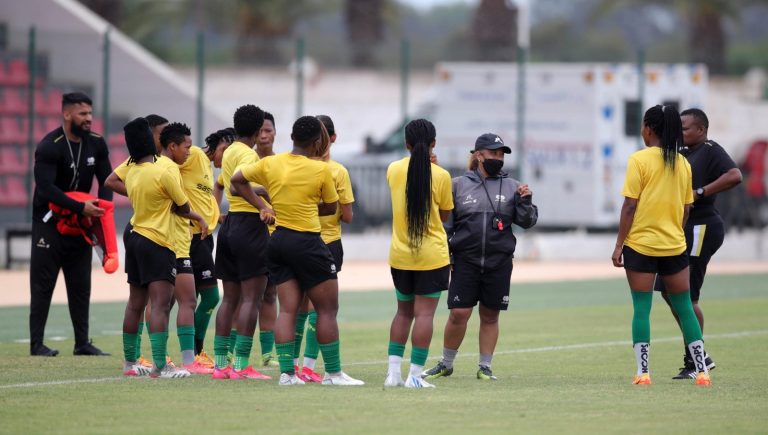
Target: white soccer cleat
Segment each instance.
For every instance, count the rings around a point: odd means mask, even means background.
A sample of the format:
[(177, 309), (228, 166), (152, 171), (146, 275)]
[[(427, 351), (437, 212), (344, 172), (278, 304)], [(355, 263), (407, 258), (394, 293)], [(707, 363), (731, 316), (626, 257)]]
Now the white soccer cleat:
[(279, 380), (279, 386), (304, 385), (305, 382), (295, 375), (290, 375), (286, 373), (281, 373)]
[(191, 376), (191, 373), (185, 369), (177, 367), (171, 364), (166, 364), (162, 369), (158, 371), (155, 366), (152, 370), (150, 376), (153, 378), (170, 379), (174, 379), (185, 378)]
[(128, 366), (124, 369), (124, 376), (133, 377), (138, 377), (149, 376), (151, 372), (151, 369), (140, 364), (136, 363)]
[(353, 378), (343, 372), (340, 372), (336, 374), (330, 374), (326, 372), (322, 381), (323, 385), (351, 386), (360, 386), (365, 384), (363, 381)]
[(432, 384), (423, 379), (419, 376), (409, 375), (404, 385), (407, 388), (435, 388), (435, 385)]
[(384, 387), (400, 387), (404, 386), (404, 382), (401, 377), (400, 374), (393, 373), (389, 373), (386, 378), (384, 385)]

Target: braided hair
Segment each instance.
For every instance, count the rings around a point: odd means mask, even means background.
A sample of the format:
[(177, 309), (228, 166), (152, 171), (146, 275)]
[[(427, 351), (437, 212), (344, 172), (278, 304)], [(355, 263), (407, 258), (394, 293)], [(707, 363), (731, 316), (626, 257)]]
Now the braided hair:
[(408, 123), (405, 127), (405, 141), (411, 148), (411, 156), (408, 167), (406, 183), (406, 202), (407, 222), (409, 243), (411, 250), (416, 251), (420, 249), (424, 236), (427, 231), (431, 211), (432, 193), (431, 185), (432, 179), (431, 175), (430, 146), (435, 140), (436, 134), (435, 126), (429, 121), (424, 119), (417, 119)]
[(665, 164), (670, 170), (674, 170), (679, 148), (683, 145), (682, 125), (679, 113), (673, 106), (665, 106), (657, 105), (650, 108), (645, 112), (643, 120), (644, 125), (648, 126), (655, 135), (659, 138), (661, 146), (663, 159)]

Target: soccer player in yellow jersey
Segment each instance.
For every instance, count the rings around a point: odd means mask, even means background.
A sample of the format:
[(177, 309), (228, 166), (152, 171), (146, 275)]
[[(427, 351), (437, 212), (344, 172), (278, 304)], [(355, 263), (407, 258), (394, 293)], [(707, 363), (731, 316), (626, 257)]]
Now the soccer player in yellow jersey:
[[(130, 157), (113, 170), (105, 182), (105, 186), (109, 188), (114, 192), (127, 197), (125, 183), (126, 175), (134, 163)], [(159, 155), (162, 148), (160, 144), (160, 134), (163, 128), (168, 125), (168, 120), (160, 115), (154, 114), (149, 114), (145, 118), (150, 127), (155, 147), (155, 154)], [(139, 355), (138, 362), (145, 367), (152, 368), (152, 363), (141, 355), (141, 337), (148, 323), (144, 319), (149, 319), (151, 314), (151, 309), (149, 304), (148, 304), (140, 319), (138, 328), (137, 341), (137, 350)], [(132, 228), (132, 223), (129, 221), (126, 225), (123, 234), (124, 245)]]
[[(442, 291), (447, 290), (450, 267), (447, 239), (442, 223), (447, 220), (453, 207), (453, 201), (451, 187), (452, 181), (448, 172), (431, 162), (431, 155), (436, 143), (436, 133), (433, 123), (424, 119), (417, 119), (408, 123), (405, 128), (405, 140), (410, 156), (390, 164), (387, 171), (387, 180), (391, 193), (393, 218), (392, 237), (389, 259), (397, 300), (397, 312), (391, 324), (388, 354), (389, 365), (384, 387), (431, 388), (435, 386), (420, 378), (426, 360), (433, 331), (433, 318)], [(401, 376), (401, 363), (410, 331), (412, 347), (410, 371), (404, 383)]]
[(189, 376), (189, 372), (166, 363), (166, 357), (168, 318), (176, 275), (176, 262), (173, 250), (173, 238), (167, 236), (173, 232), (175, 213), (188, 216), (190, 211), (188, 200), (175, 173), (165, 166), (155, 164), (155, 149), (149, 125), (144, 118), (137, 118), (124, 126), (126, 142), (132, 162), (136, 165), (127, 173), (125, 183), (128, 195), (134, 210), (133, 227), (126, 239), (126, 270), (130, 287), (129, 299), (126, 306), (123, 328), (123, 342), (125, 358), (124, 375), (131, 376), (146, 374), (146, 369), (137, 363), (136, 335), (138, 331), (138, 322), (149, 298), (153, 305), (149, 327), (154, 367), (149, 376), (165, 378), (176, 378)]
[[(330, 148), (335, 142), (337, 138), (334, 124), (331, 118), (325, 115), (316, 116), (323, 125), (328, 136), (329, 146), (327, 151), (320, 159), (327, 162), (331, 170), (337, 192), (339, 196), (339, 205), (333, 214), (328, 216), (320, 216), (321, 230), (321, 237), (328, 247), (333, 257), (337, 272), (342, 271), (343, 259), (343, 248), (341, 240), (341, 222), (351, 223), (353, 216), (352, 206), (354, 199), (351, 182), (348, 172), (344, 166), (330, 158)], [(306, 342), (302, 367), (298, 375), (304, 382), (321, 382), (322, 378), (314, 369), (319, 352), (316, 331), (317, 314), (308, 298), (305, 297), (297, 318), (294, 354), (294, 365), (298, 365), (298, 361), (306, 320), (309, 325), (306, 334)]]
[[(223, 187), (229, 203), (229, 213), (219, 231), (215, 262), (216, 276), (223, 281), (224, 294), (216, 318), (216, 334), (214, 340), (214, 379), (269, 379), (249, 365), (249, 361), (259, 309), (266, 283), (267, 266), (265, 256), (268, 237), (267, 224), (274, 220), (274, 212), (259, 198), (250, 203), (237, 196), (233, 196), (230, 187), (230, 178), (240, 167), (258, 161), (258, 156), (252, 148), (255, 143), (264, 119), (263, 111), (254, 105), (244, 105), (237, 109), (234, 115), (234, 126), (237, 138), (224, 152), (222, 160), (222, 170), (218, 181)], [(234, 364), (229, 369), (227, 357), (233, 320), (237, 328)], [(239, 304), (238, 319), (233, 319), (233, 315)]]
[[(210, 207), (210, 204), (200, 200), (199, 196), (194, 196), (194, 205), (190, 199), (191, 215), (194, 219), (194, 224), (187, 218), (175, 216), (173, 235), (177, 274), (174, 290), (175, 299), (178, 303), (177, 320), (177, 333), (180, 345), (183, 366), (192, 373), (201, 374), (212, 374), (212, 368), (205, 367), (200, 361), (196, 361), (194, 349), (196, 296), (195, 277), (190, 251), (193, 236), (191, 229), (196, 228), (195, 240), (204, 241), (209, 231), (208, 220), (197, 213), (198, 207)], [(167, 167), (178, 179), (188, 198), (197, 193), (187, 188), (180, 168), (187, 163), (191, 151), (191, 132), (185, 124), (171, 123), (162, 130), (160, 138), (162, 150), (155, 164)], [(193, 165), (188, 165), (185, 170), (188, 181), (195, 182)], [(209, 209), (207, 215), (215, 214)]]
[(245, 166), (234, 174), (231, 181), (238, 194), (252, 205), (256, 205), (259, 198), (248, 184), (254, 182), (266, 187), (276, 214), (276, 229), (269, 240), (267, 258), (270, 274), (278, 286), (279, 310), (275, 339), (281, 373), (279, 385), (305, 384), (296, 375), (293, 362), (294, 335), (297, 313), (305, 293), (310, 299), (318, 312), (317, 337), (325, 363), (326, 372), (322, 382), (325, 385), (364, 385), (362, 381), (354, 379), (342, 372), (338, 328), (336, 317), (338, 309), (338, 289), (335, 264), (329, 250), (320, 237), (319, 214), (332, 214), (337, 206), (338, 198), (330, 168), (325, 162), (309, 159), (324, 154), (318, 149), (322, 142), (322, 125), (318, 119), (305, 115), (295, 122), (292, 129), (293, 148), (291, 152), (269, 157)]
[(625, 198), (620, 214), (619, 229), (612, 260), (615, 267), (624, 267), (631, 292), (634, 312), (632, 323), (633, 346), (636, 358), (637, 371), (633, 381), (635, 385), (651, 385), (649, 365), (650, 327), (650, 314), (653, 297), (654, 280), (658, 274), (663, 281), (668, 294), (670, 304), (678, 315), (685, 342), (693, 358), (697, 373), (695, 384), (706, 386), (711, 385), (706, 363), (701, 329), (692, 306), (689, 288), (689, 266), (684, 228), (693, 200), (691, 166), (678, 150), (684, 144), (680, 116), (674, 107), (656, 105), (645, 111), (641, 135), (647, 147), (630, 155), (622, 194)]
[[(261, 349), (261, 362), (262, 366), (267, 366), (278, 365), (277, 361), (273, 355), (274, 343), (274, 327), (277, 315), (277, 295), (276, 285), (268, 276), (267, 284), (259, 313), (258, 325), (259, 327), (259, 337)], [(274, 155), (274, 145), (276, 133), (275, 120), (273, 115), (268, 112), (264, 112), (264, 122), (260, 130), (255, 149), (260, 159)], [(274, 224), (268, 226), (270, 236), (275, 229)]]

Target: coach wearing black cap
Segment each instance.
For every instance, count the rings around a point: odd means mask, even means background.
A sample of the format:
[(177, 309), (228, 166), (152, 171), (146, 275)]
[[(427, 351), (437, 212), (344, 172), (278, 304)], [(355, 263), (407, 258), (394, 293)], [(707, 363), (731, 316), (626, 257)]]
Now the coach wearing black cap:
[(49, 202), (76, 212), (84, 216), (100, 216), (105, 211), (96, 205), (96, 201), (77, 202), (64, 194), (71, 191), (90, 192), (94, 176), (99, 182), (98, 198), (112, 200), (112, 192), (104, 187), (104, 182), (112, 170), (109, 162), (107, 145), (101, 136), (91, 131), (92, 117), (92, 101), (86, 94), (76, 92), (63, 95), (62, 103), (62, 126), (48, 133), (38, 145), (35, 152), (34, 177), (36, 185), (33, 197), (33, 212), (30, 281), (31, 298), (29, 323), (30, 327), (30, 354), (36, 356), (56, 356), (59, 352), (44, 345), (43, 338), (53, 292), (60, 270), (63, 270), (70, 314), (75, 334), (74, 355), (107, 355), (89, 342), (89, 308), (91, 287), (92, 248), (82, 237), (59, 234), (56, 225), (56, 218), (49, 213)]
[(511, 150), (498, 135), (487, 133), (477, 138), (469, 164), (469, 172), (452, 180), (454, 208), (448, 221), (445, 225), (453, 261), (453, 267), (448, 295), (449, 318), (445, 327), (443, 357), (437, 365), (423, 374), (428, 380), (453, 374), (453, 362), (465, 335), (467, 324), (475, 305), (479, 304), (480, 327), (479, 340), (479, 368), (476, 375), (480, 380), (496, 380), (490, 367), (499, 332), (498, 323), (499, 311), (508, 309), (513, 256), (517, 241), (512, 231), (512, 224), (528, 229), (537, 223), (538, 209), (532, 202), (532, 194), (527, 184), (523, 184), (502, 172), (504, 154), (510, 154)]

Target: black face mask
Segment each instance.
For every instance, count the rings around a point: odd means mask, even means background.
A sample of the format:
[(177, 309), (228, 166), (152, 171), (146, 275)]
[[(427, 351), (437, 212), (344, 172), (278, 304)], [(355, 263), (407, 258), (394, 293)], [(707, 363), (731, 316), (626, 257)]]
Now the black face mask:
[(496, 177), (502, 169), (504, 163), (503, 160), (494, 159), (490, 159), (486, 158), (482, 163), (483, 167), (487, 174), (491, 177)]

